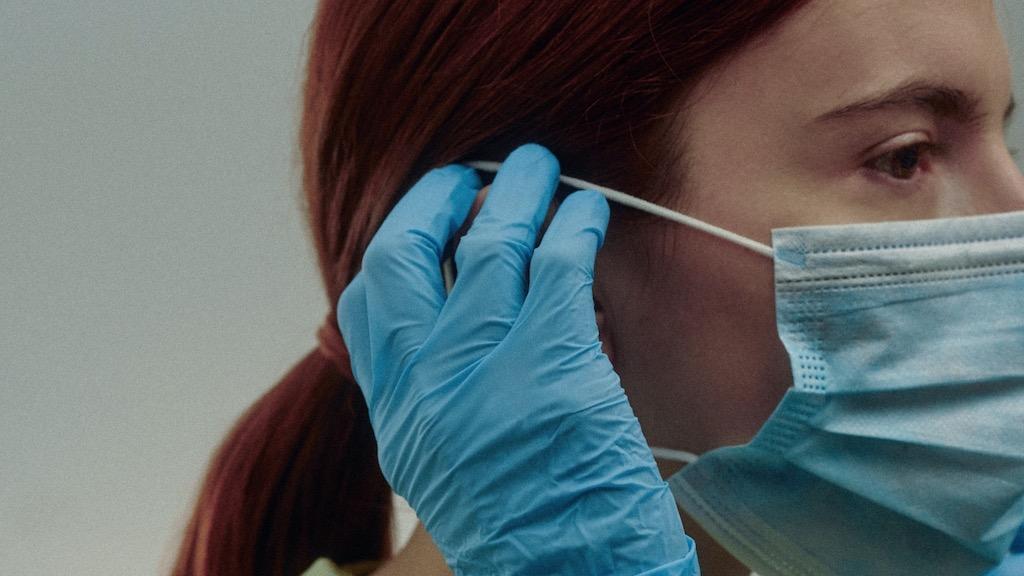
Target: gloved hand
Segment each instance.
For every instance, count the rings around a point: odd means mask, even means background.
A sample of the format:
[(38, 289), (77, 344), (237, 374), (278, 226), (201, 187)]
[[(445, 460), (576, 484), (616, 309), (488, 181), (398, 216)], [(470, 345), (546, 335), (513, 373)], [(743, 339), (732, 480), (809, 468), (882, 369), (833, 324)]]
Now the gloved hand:
[(660, 476), (636, 419), (598, 337), (591, 288), (595, 254), (602, 244), (609, 215), (607, 200), (596, 191), (575, 191), (560, 205), (538, 248), (535, 241), (558, 181), (559, 163), (545, 148), (530, 143), (513, 151), (499, 171), (481, 209), (454, 254), (459, 275), (447, 297), (440, 269), (443, 250), (464, 221), (482, 184), (474, 170), (454, 164), (427, 173), (398, 203), (369, 244), (359, 273), (339, 298), (338, 317), (357, 381), (367, 400), (382, 469), (393, 490), (408, 500), (456, 574), (700, 574), (693, 542), (684, 532), (673, 498)]
[(1024, 575), (1024, 524), (1019, 528), (1015, 538), (1011, 545), (1009, 552), (1000, 565), (984, 576), (1019, 576)]

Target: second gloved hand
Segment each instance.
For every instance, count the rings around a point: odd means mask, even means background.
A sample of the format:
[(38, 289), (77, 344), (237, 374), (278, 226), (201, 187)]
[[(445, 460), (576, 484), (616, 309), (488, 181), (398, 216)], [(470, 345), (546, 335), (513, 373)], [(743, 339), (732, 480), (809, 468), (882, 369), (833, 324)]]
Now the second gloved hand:
[(480, 211), (455, 254), (459, 277), (447, 296), (439, 268), (442, 252), (466, 218), (481, 185), (475, 171), (455, 164), (429, 172), (402, 198), (369, 244), (360, 272), (339, 298), (339, 324), (351, 355), (354, 373), (368, 403), (383, 472), (395, 491), (409, 501), (456, 574), (699, 574), (693, 541), (685, 535), (671, 494), (659, 474), (636, 419), (598, 337), (591, 286), (596, 252), (602, 244), (609, 215), (608, 203), (597, 191), (572, 192), (558, 209), (536, 250), (536, 238), (558, 182), (559, 163), (544, 147), (529, 144), (516, 149), (503, 164)]

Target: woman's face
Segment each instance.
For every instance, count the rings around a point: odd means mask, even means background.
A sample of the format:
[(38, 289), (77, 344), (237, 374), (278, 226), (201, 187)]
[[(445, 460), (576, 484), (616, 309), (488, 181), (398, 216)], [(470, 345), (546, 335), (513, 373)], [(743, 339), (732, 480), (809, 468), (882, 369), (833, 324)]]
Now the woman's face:
[[(769, 245), (771, 229), (790, 226), (936, 218), (1024, 209), (1024, 181), (1004, 143), (1004, 126), (1011, 101), (1008, 53), (990, 0), (814, 0), (768, 36), (709, 73), (688, 101), (689, 107), (676, 132), (687, 149), (686, 184), (672, 208)], [(594, 294), (603, 311), (602, 336), (650, 444), (698, 452), (750, 440), (791, 384), (788, 356), (776, 332), (772, 260), (730, 243), (666, 220), (638, 231), (621, 227), (613, 219), (597, 264)], [(637, 253), (656, 253), (650, 270), (638, 265)]]

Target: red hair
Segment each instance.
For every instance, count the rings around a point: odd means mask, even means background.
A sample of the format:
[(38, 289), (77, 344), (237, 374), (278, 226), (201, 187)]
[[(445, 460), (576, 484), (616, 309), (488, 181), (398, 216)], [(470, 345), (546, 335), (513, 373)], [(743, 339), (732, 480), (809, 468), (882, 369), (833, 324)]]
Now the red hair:
[(273, 387), (242, 414), (213, 455), (182, 539), (173, 571), (174, 576), (253, 575), (298, 575), (321, 555), (340, 563), (385, 558), (389, 555), (390, 491), (380, 471), (365, 403), (347, 367), (333, 315), (339, 294), (358, 271), (365, 246), (402, 193), (430, 168), (471, 159), (501, 160), (515, 147), (527, 141), (542, 143), (559, 158), (563, 172), (658, 200), (659, 194), (677, 189), (682, 153), (670, 122), (697, 79), (809, 0), (526, 0), (486, 1), (448, 0), (391, 1), (321, 0), (311, 26), (299, 143), (303, 172), (304, 206), (327, 297), (328, 344), (307, 354)]

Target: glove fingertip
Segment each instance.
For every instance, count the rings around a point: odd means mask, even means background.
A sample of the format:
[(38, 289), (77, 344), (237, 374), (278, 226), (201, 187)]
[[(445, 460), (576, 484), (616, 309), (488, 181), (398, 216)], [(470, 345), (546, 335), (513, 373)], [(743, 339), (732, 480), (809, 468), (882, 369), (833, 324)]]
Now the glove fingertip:
[(528, 166), (533, 170), (538, 170), (557, 177), (557, 175), (560, 171), (560, 164), (556, 156), (546, 147), (538, 143), (528, 142), (515, 149), (509, 156), (509, 160), (514, 160), (517, 165)]
[(603, 246), (605, 235), (610, 217), (610, 206), (605, 196), (596, 190), (583, 189), (572, 193), (563, 202), (563, 206), (579, 215), (579, 223), (583, 231), (594, 233), (598, 240), (597, 249)]

